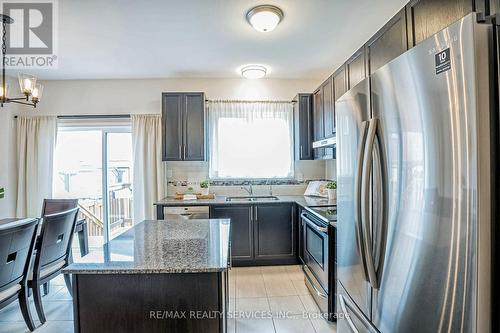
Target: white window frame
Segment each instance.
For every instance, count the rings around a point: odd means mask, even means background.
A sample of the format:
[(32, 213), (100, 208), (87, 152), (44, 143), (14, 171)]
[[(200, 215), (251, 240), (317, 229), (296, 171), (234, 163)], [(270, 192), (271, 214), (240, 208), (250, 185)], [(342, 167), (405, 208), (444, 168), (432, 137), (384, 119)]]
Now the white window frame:
[[(208, 151), (209, 169), (209, 176), (211, 180), (228, 181), (238, 181), (251, 179), (255, 181), (278, 180), (293, 180), (295, 176), (294, 143), (294, 124), (293, 107), (290, 102), (259, 102), (237, 101), (224, 101), (220, 102), (216, 101), (209, 103), (208, 112), (208, 135), (209, 147)], [(290, 155), (290, 160), (289, 177), (272, 176), (266, 177), (255, 177), (255, 178), (246, 176), (224, 177), (218, 176), (213, 168), (212, 160), (213, 154), (213, 145), (219, 144), (213, 141), (213, 136), (217, 133), (214, 133), (213, 124), (215, 120), (214, 111), (214, 103), (254, 103), (258, 104), (279, 103), (286, 104), (288, 109), (289, 115), (288, 114), (289, 127), (290, 145), (289, 149)], [(238, 138), (234, 139), (238, 141)]]

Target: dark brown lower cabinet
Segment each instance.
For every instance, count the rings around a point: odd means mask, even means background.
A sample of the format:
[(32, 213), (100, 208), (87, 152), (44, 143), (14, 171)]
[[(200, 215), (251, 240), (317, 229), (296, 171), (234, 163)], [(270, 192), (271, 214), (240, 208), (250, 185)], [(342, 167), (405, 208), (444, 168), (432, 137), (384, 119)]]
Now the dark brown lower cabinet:
[(253, 255), (254, 249), (253, 216), (253, 206), (249, 205), (222, 205), (210, 207), (210, 218), (227, 218), (231, 220), (231, 250), (233, 265), (236, 265), (240, 262), (252, 261), (254, 257)]
[(73, 290), (74, 328), (75, 332), (89, 333), (128, 332), (176, 332), (181, 333), (214, 332), (224, 332), (227, 324), (226, 316), (220, 314), (227, 313), (228, 305), (227, 271), (222, 272), (204, 273), (144, 274), (73, 274)]
[(254, 219), (255, 255), (255, 260), (280, 260), (287, 259), (295, 260), (295, 233), (293, 220), (294, 206), (289, 204), (259, 204), (254, 207), (255, 216)]
[(210, 212), (210, 218), (227, 218), (231, 219), (231, 240), (232, 262), (233, 266), (271, 265), (288, 264), (297, 264), (296, 246), (295, 205), (292, 203), (261, 203), (263, 204), (234, 205), (230, 204), (217, 206), (212, 206)]

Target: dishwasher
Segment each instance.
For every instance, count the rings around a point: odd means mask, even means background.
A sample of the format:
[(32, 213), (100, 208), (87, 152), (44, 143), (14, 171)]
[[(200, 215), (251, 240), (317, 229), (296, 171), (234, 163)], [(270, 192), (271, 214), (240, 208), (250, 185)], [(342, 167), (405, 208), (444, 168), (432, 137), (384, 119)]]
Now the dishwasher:
[(179, 207), (165, 207), (164, 209), (165, 219), (174, 218), (180, 218), (188, 220), (189, 219), (209, 219), (209, 206), (181, 206)]

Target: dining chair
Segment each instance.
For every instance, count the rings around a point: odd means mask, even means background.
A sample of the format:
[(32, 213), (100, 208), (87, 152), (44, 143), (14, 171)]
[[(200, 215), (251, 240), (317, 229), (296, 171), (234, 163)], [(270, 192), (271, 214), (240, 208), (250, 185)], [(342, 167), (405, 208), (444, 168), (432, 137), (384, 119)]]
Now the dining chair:
[[(32, 290), (36, 309), (39, 318), (42, 323), (46, 321), (43, 309), (40, 287), (45, 283), (58, 276), (64, 268), (68, 266), (71, 262), (71, 246), (79, 208), (74, 208), (63, 212), (45, 215), (41, 224), (41, 229), (35, 244), (35, 249), (36, 253), (33, 268), (28, 277), (28, 287)], [(65, 281), (69, 291), (71, 292), (71, 283), (65, 274)]]
[(78, 206), (78, 199), (44, 199), (42, 207), (42, 213), (41, 215), (42, 217), (46, 215), (62, 212), (72, 209), (77, 208)]
[[(43, 218), (46, 215), (62, 212), (79, 207), (78, 206), (78, 199), (44, 199), (43, 201), (41, 217)], [(43, 289), (44, 295), (48, 295), (50, 288), (50, 282), (43, 283)], [(65, 282), (69, 290), (70, 279), (70, 275), (64, 275)]]
[(28, 299), (28, 288), (27, 283), (34, 246), (36, 239), (39, 220), (35, 218), (18, 220), (4, 225), (0, 225), (0, 310), (18, 299), (23, 318), (30, 331), (35, 331), (35, 326), (30, 311)]

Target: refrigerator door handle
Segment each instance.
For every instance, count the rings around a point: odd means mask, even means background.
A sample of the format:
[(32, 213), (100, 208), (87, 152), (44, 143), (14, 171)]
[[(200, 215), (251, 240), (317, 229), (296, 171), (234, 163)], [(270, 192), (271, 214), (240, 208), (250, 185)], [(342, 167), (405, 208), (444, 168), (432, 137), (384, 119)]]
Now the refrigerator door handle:
[(369, 124), (368, 121), (363, 121), (361, 124), (361, 128), (360, 130), (361, 134), (358, 147), (357, 163), (357, 167), (355, 179), (355, 194), (354, 198), (355, 210), (355, 217), (356, 237), (358, 249), (361, 260), (361, 264), (363, 268), (364, 276), (366, 281), (369, 281), (367, 268), (366, 265), (365, 252), (363, 246), (363, 238), (361, 206), (361, 192), (363, 164), (363, 155), (365, 151), (366, 136), (367, 130)]
[(376, 137), (378, 123), (378, 119), (372, 118), (369, 122), (368, 132), (366, 142), (366, 146), (364, 154), (361, 190), (362, 194), (361, 201), (361, 216), (365, 256), (367, 272), (369, 281), (373, 288), (378, 288), (378, 284), (372, 251), (373, 251), (373, 247), (372, 238), (370, 233), (371, 229), (369, 227), (371, 223), (369, 203), (370, 199), (370, 186), (371, 176), (370, 178), (373, 162), (373, 155)]

